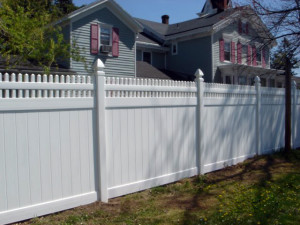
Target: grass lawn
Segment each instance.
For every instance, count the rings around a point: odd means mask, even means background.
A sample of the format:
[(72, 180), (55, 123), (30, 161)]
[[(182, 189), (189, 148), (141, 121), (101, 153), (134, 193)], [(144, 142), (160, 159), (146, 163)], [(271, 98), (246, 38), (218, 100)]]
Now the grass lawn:
[(230, 225), (239, 224), (264, 224), (268, 225), (279, 224), (300, 224), (300, 151), (298, 150), (286, 156), (281, 153), (277, 153), (271, 156), (256, 157), (238, 165), (201, 176), (183, 180), (179, 182), (110, 200), (108, 204), (96, 203), (55, 214), (27, 221), (21, 224), (118, 224), (122, 225), (137, 224), (180, 224), (185, 225), (192, 224), (226, 224)]

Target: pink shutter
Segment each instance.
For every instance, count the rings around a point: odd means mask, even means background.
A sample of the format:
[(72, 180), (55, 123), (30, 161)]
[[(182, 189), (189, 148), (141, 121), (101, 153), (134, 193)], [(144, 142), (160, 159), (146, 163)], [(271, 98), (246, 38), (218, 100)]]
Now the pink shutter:
[(257, 66), (257, 64), (256, 51), (257, 51), (255, 46), (253, 46), (252, 49), (252, 55), (253, 59), (252, 64), (253, 66)]
[(119, 29), (117, 28), (113, 28), (112, 31), (112, 56), (117, 57), (119, 56)]
[(224, 45), (224, 40), (222, 39), (221, 38), (219, 42), (220, 50), (220, 61), (223, 62), (224, 62), (225, 58)]
[(251, 47), (252, 46), (248, 45), (248, 58), (247, 56), (248, 60), (247, 58), (247, 63), (250, 67), (251, 63)]
[(242, 24), (241, 20), (239, 20), (238, 25), (239, 34), (242, 34)]
[(237, 62), (236, 61), (235, 55), (236, 57), (235, 50), (236, 50), (235, 47), (235, 42), (231, 42), (231, 62), (233, 63)]
[(90, 44), (90, 50), (91, 54), (98, 54), (99, 48), (99, 28), (98, 24), (91, 24), (90, 29), (91, 30), (91, 34), (90, 39), (91, 37)]
[(246, 33), (248, 36), (249, 32), (249, 25), (250, 24), (246, 23)]
[(262, 67), (265, 68), (266, 68), (266, 59), (265, 48), (263, 48), (262, 51)]
[(242, 45), (243, 44), (239, 43), (237, 45), (237, 62), (238, 64), (242, 64)]

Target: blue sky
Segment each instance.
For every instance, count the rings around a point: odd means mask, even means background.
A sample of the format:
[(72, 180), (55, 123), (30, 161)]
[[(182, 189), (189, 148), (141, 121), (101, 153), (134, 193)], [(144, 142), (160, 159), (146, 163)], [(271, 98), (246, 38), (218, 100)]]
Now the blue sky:
[[(170, 17), (170, 23), (176, 23), (195, 18), (197, 17), (196, 13), (200, 12), (206, 0), (146, 0), (114, 0), (124, 9), (131, 15), (135, 17), (141, 18), (158, 22), (161, 22), (161, 16), (167, 13)], [(78, 6), (85, 4), (88, 4), (96, 0), (73, 0), (74, 4)]]

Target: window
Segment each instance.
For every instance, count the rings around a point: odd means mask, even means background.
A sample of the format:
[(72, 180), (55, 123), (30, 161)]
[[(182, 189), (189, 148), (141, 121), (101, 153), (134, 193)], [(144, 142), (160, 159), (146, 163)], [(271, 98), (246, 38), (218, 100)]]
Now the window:
[(242, 32), (243, 34), (247, 34), (247, 23), (246, 22), (242, 22)]
[(247, 64), (248, 56), (248, 46), (246, 45), (242, 45), (242, 64)]
[(256, 50), (256, 57), (257, 65), (261, 65), (262, 59), (261, 50), (262, 49), (258, 48)]
[(270, 79), (269, 82), (269, 86), (271, 87), (275, 87), (275, 80), (274, 79)]
[(178, 53), (178, 44), (176, 43), (172, 43), (172, 55), (177, 55)]
[(148, 62), (150, 65), (151, 63), (152, 59), (151, 61), (152, 56), (151, 58), (151, 52), (143, 52), (143, 60), (144, 62)]
[(225, 61), (231, 61), (231, 43), (229, 42), (225, 42), (224, 47), (224, 57)]
[(100, 44), (103, 45), (111, 45), (111, 28), (106, 27), (102, 27), (101, 25), (100, 34)]
[(239, 20), (238, 26), (239, 32), (240, 34), (244, 34), (248, 35), (248, 31), (249, 33), (248, 28), (248, 23), (245, 21), (243, 21)]

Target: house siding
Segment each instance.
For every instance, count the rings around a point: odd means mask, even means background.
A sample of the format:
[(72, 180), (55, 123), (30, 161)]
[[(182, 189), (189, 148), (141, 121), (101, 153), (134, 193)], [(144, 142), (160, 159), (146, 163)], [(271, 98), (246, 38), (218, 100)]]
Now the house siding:
[[(72, 41), (76, 43), (80, 49), (81, 55), (85, 57), (86, 64), (82, 63), (83, 62), (72, 61), (71, 68), (75, 71), (82, 74), (88, 74), (92, 73), (93, 69), (93, 64), (99, 57), (105, 65), (105, 72), (107, 76), (135, 76), (135, 33), (113, 14), (108, 8), (103, 8), (79, 20), (72, 23)], [(120, 39), (119, 46), (119, 57), (113, 57), (108, 55), (100, 54), (98, 56), (90, 54), (90, 24), (96, 24), (94, 23), (106, 24), (110, 25), (119, 29), (119, 35)]]
[[(239, 34), (238, 29), (238, 22), (236, 21), (232, 23), (224, 27), (224, 28), (213, 34), (213, 39), (212, 48), (213, 56), (212, 54), (214, 64), (213, 65), (212, 74), (213, 72), (213, 82), (223, 82), (220, 71), (218, 70), (218, 66), (231, 64), (231, 62), (221, 62), (220, 59), (220, 51), (219, 40), (223, 38), (224, 35), (230, 37), (229, 40), (234, 42), (236, 45), (240, 40), (243, 45), (243, 43), (253, 45), (251, 44), (258, 43), (263, 43), (263, 40), (260, 39), (256, 37), (256, 32), (252, 29), (250, 25), (249, 26), (249, 34), (247, 35), (243, 34)], [(235, 61), (237, 64), (237, 44), (235, 47), (236, 52), (235, 53)], [(270, 60), (267, 60), (266, 68), (270, 68)], [(267, 49), (266, 54), (266, 58), (268, 58), (270, 53), (269, 54), (270, 49)]]
[(196, 70), (200, 68), (204, 73), (204, 78), (206, 82), (212, 82), (212, 59), (211, 36), (205, 36), (207, 37), (198, 38), (186, 41), (178, 42), (178, 55), (172, 55), (171, 50), (167, 55), (167, 69), (173, 71), (179, 72), (192, 75), (196, 72)]
[(138, 61), (142, 61), (143, 59), (142, 55), (142, 53), (143, 55), (142, 50), (137, 50), (136, 59)]
[(152, 52), (152, 65), (157, 68), (160, 69), (164, 69), (165, 67), (165, 53)]

